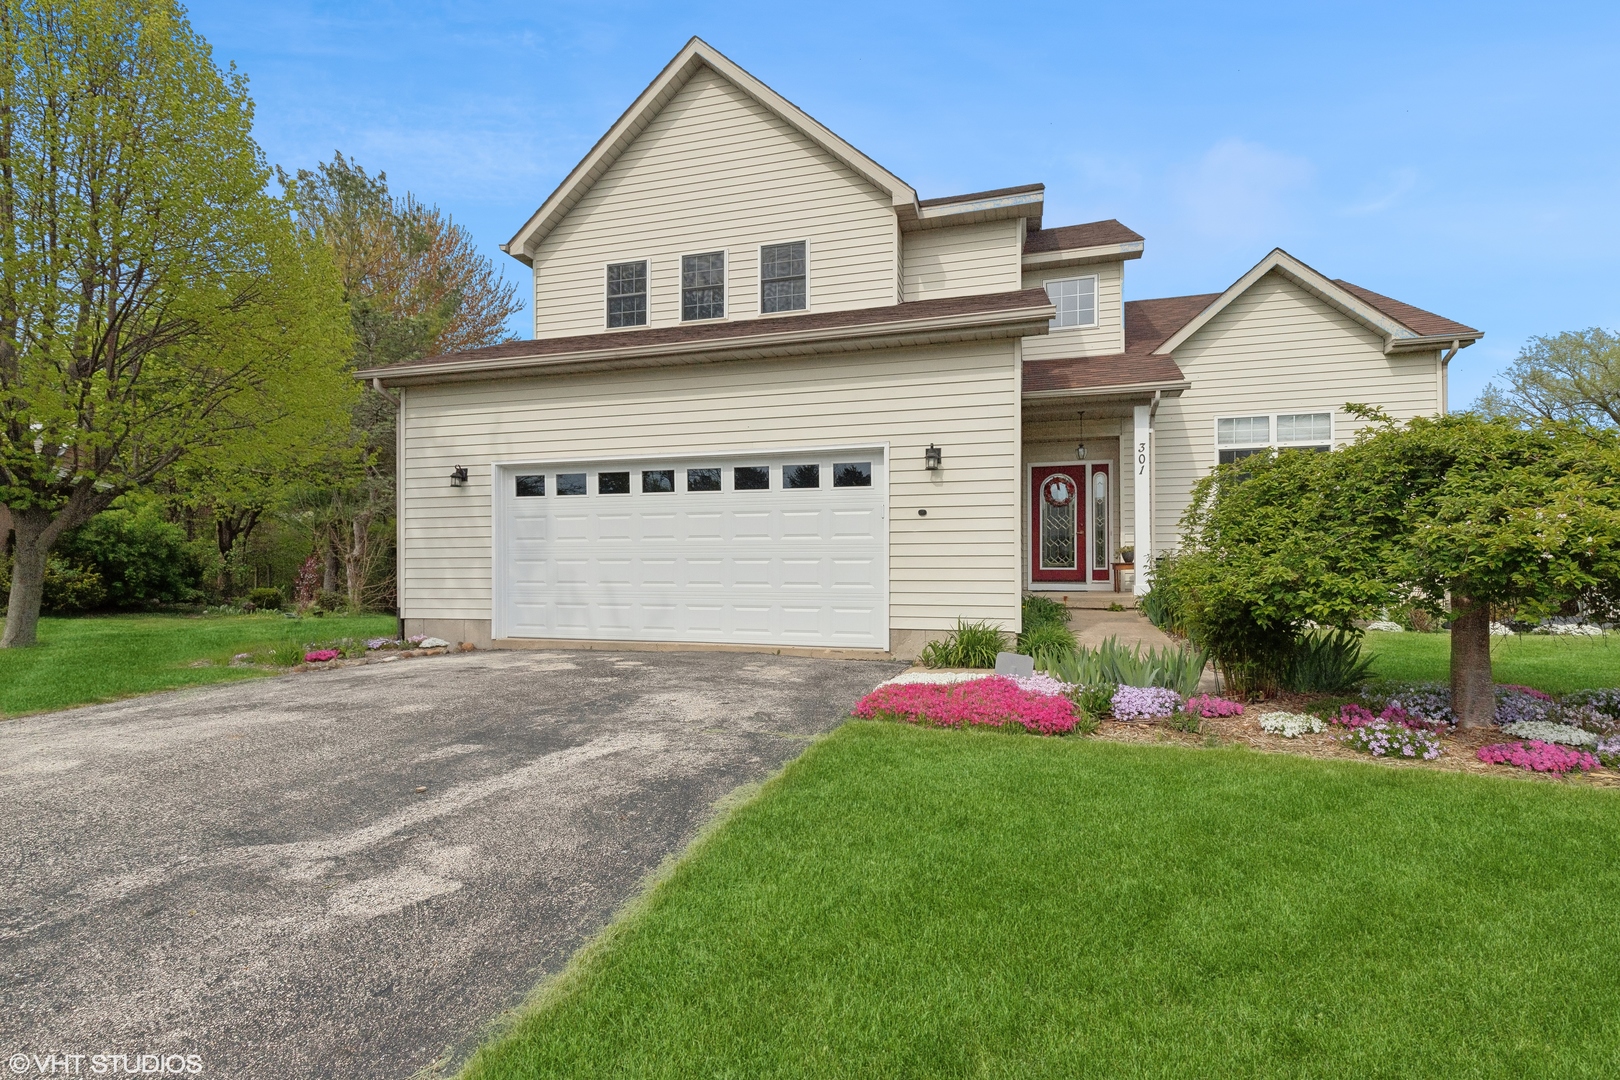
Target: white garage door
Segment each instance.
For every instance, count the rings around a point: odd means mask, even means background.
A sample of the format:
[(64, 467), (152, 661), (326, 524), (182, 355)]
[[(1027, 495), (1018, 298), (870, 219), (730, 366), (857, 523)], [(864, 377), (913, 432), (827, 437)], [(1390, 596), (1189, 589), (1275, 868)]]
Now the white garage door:
[(882, 449), (788, 454), (732, 455), (681, 460), (498, 467), (495, 633), (503, 637), (770, 644), (887, 649), (886, 469)]

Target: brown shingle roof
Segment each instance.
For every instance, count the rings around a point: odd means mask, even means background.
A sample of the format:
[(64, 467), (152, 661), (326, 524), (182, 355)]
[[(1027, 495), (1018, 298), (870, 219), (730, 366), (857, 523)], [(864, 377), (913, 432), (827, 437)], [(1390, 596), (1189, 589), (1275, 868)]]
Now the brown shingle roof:
[(1036, 183), (957, 195), (919, 200), (918, 205), (925, 208), (940, 205), (986, 199), (1038, 191), (1044, 192), (1044, 183)]
[(1420, 336), (1450, 336), (1476, 338), (1482, 333), (1476, 329), (1350, 283), (1342, 279), (1334, 279), (1334, 283), (1408, 328)]
[(1024, 254), (1052, 251), (1079, 249), (1114, 244), (1141, 242), (1144, 238), (1113, 218), (1102, 221), (1031, 231), (1026, 237)]
[(1153, 355), (1153, 351), (1217, 298), (1220, 294), (1195, 295), (1126, 302), (1124, 306), (1125, 330), (1125, 351), (1119, 354), (1024, 362), (1023, 388), (1025, 392), (1105, 389), (1111, 386), (1135, 386), (1186, 381), (1183, 373), (1170, 357)]
[(886, 324), (913, 320), (997, 314), (1050, 305), (1045, 289), (1030, 289), (911, 302), (840, 311), (726, 321), (514, 341), (481, 348), (407, 361), (372, 371), (392, 373), (449, 363), (554, 356), (605, 350), (628, 351), (640, 347), (690, 345), (695, 349), (724, 344), (730, 340), (817, 330), (879, 328)]

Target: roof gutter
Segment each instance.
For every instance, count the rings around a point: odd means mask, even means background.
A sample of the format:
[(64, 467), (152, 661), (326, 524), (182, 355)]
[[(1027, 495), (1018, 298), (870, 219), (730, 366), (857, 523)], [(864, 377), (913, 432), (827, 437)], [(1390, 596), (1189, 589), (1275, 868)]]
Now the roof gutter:
[(1068, 389), (1024, 391), (1022, 398), (1040, 400), (1079, 397), (1118, 397), (1151, 394), (1152, 408), (1156, 410), (1161, 395), (1175, 396), (1192, 387), (1189, 380), (1180, 381), (1124, 384)]
[(1084, 264), (1090, 262), (1124, 260), (1141, 258), (1144, 250), (1144, 241), (1120, 243), (1034, 253), (1022, 255), (1022, 267), (1027, 270)]
[(1018, 308), (792, 331), (756, 333), (721, 339), (639, 344), (526, 356), (477, 357), (418, 365), (404, 364), (358, 371), (355, 378), (371, 381), (374, 387), (529, 376), (556, 373), (667, 366), (855, 351), (961, 341), (995, 339), (1043, 334), (1056, 309), (1048, 302)]

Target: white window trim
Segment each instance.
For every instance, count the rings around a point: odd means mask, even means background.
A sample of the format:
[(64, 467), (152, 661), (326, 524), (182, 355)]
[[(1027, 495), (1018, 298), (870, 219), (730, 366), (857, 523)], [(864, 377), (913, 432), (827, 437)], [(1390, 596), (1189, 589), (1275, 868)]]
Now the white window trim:
[[(1247, 412), (1215, 417), (1211, 420), (1212, 462), (1219, 464), (1219, 451), (1271, 448), (1277, 449), (1318, 446), (1324, 444), (1319, 440), (1297, 440), (1285, 442), (1277, 438), (1277, 420), (1282, 415), (1311, 415), (1326, 414), (1329, 418), (1329, 436), (1325, 443), (1331, 448), (1337, 443), (1337, 414), (1333, 408), (1314, 408), (1296, 408), (1283, 412), (1260, 413)], [(1268, 421), (1268, 442), (1262, 443), (1223, 444), (1219, 440), (1219, 425), (1221, 420), (1243, 419), (1265, 416)]]
[[(763, 318), (776, 318), (808, 313), (813, 309), (811, 267), (812, 242), (808, 237), (797, 237), (761, 243), (756, 249), (756, 313)], [(774, 246), (791, 243), (803, 243), (805, 247), (805, 307), (789, 311), (767, 313), (763, 311), (763, 247)], [(729, 258), (727, 270), (729, 278)]]
[[(732, 312), (732, 267), (733, 261), (730, 257), (729, 248), (721, 247), (684, 252), (677, 257), (676, 266), (676, 309), (677, 323), (709, 323), (729, 320)], [(722, 315), (701, 319), (688, 320), (683, 317), (684, 301), (684, 258), (714, 253), (721, 253), (723, 260), (722, 287)]]
[(1049, 327), (1049, 333), (1058, 333), (1099, 328), (1101, 303), (1100, 288), (1100, 275), (1067, 275), (1042, 278), (1042, 288), (1044, 292), (1050, 283), (1066, 281), (1080, 281), (1090, 279), (1093, 283), (1093, 321), (1088, 324), (1077, 324), (1070, 326)]
[[(649, 328), (653, 322), (653, 275), (652, 268), (655, 261), (649, 256), (632, 257), (608, 259), (602, 266), (601, 295), (603, 302), (602, 324), (604, 331), (615, 333)], [(640, 262), (646, 266), (647, 306), (647, 320), (639, 326), (612, 327), (608, 325), (607, 282), (608, 270), (609, 266)]]

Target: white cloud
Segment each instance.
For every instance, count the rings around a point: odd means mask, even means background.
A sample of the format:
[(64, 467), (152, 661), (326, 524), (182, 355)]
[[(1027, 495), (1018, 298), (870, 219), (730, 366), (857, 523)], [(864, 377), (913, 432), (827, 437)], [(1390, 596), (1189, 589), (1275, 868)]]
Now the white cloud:
[(1308, 160), (1237, 138), (1228, 138), (1216, 143), (1197, 162), (1172, 174), (1172, 194), (1185, 216), (1187, 227), (1206, 236), (1241, 243), (1275, 243), (1294, 219), (1294, 205), (1301, 194), (1312, 185), (1317, 171)]

